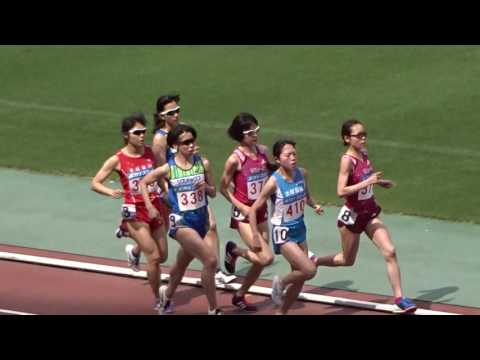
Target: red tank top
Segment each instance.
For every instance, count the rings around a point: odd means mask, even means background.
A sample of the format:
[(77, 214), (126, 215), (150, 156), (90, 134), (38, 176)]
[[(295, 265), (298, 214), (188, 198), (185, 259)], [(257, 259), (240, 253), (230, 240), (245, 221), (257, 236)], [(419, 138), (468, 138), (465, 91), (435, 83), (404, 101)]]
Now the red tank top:
[[(371, 185), (353, 194), (347, 196), (346, 199), (345, 205), (359, 214), (376, 211), (377, 207), (373, 192), (373, 185)], [(366, 152), (365, 151), (363, 160), (350, 155), (344, 154), (343, 157), (348, 157), (352, 163), (353, 167), (348, 179), (347, 186), (355, 185), (367, 179), (373, 172), (373, 168)]]
[(255, 161), (249, 157), (238, 148), (232, 152), (240, 159), (240, 168), (236, 170), (233, 176), (233, 182), (235, 187), (233, 195), (238, 200), (250, 207), (258, 197), (269, 176), (269, 173), (267, 167), (268, 160), (265, 153), (263, 153), (257, 146), (256, 148), (257, 152)]
[[(145, 146), (143, 155), (139, 157), (128, 156), (120, 150), (116, 154), (119, 159), (120, 165), (120, 172), (119, 170), (120, 181), (125, 192), (124, 201), (127, 204), (133, 204), (144, 203), (143, 198), (140, 192), (138, 184), (142, 178), (150, 172), (154, 170), (155, 158), (153, 152), (150, 147)], [(152, 201), (159, 197), (158, 186), (156, 182), (148, 186), (149, 194)]]

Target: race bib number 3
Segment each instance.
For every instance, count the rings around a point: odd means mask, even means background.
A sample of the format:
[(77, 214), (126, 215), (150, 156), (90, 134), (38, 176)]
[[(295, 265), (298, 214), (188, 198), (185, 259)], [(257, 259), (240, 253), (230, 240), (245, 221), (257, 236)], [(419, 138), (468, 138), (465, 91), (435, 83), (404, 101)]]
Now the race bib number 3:
[(205, 194), (204, 190), (196, 190), (194, 191), (189, 191), (177, 193), (177, 198), (180, 211), (184, 211), (195, 210), (202, 207), (206, 205)]
[[(141, 179), (131, 179), (133, 180), (129, 180), (129, 187), (131, 195), (139, 195), (141, 194), (139, 186)], [(161, 193), (161, 190), (156, 182), (153, 183), (148, 185), (147, 188), (149, 193), (154, 193), (156, 192)]]
[(346, 225), (354, 225), (356, 221), (357, 217), (357, 214), (352, 210), (345, 206), (343, 206), (340, 211), (337, 220), (345, 224)]
[(272, 230), (273, 236), (273, 241), (276, 245), (280, 245), (286, 243), (288, 238), (288, 227), (276, 226), (274, 226)]
[(136, 213), (136, 208), (134, 204), (123, 204), (121, 208), (121, 214), (122, 218), (126, 220), (130, 220), (135, 219)]

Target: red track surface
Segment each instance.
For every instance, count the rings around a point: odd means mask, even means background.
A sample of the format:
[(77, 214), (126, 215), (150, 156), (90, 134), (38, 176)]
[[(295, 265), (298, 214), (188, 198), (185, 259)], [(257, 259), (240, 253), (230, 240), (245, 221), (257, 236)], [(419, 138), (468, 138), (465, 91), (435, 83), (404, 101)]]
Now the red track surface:
[[(0, 289), (0, 309), (45, 315), (78, 314), (106, 315), (110, 314), (155, 315), (151, 290), (146, 280), (124, 276), (112, 275), (10, 261), (0, 260), (0, 272), (2, 279)], [(175, 296), (176, 314), (191, 315), (202, 315), (207, 313), (207, 303), (201, 287), (180, 285)], [(386, 313), (375, 311), (301, 301), (297, 301), (289, 313), (295, 315), (381, 315)], [(126, 267), (126, 261), (85, 256), (5, 245), (0, 245), (0, 251), (20, 253), (30, 255), (116, 266)], [(303, 291), (320, 294), (381, 303), (391, 303), (391, 298), (385, 296), (305, 286)], [(480, 309), (474, 308), (424, 302), (417, 302), (421, 308), (463, 314), (480, 315)], [(217, 301), (227, 314), (237, 315), (244, 314), (231, 304), (232, 291), (217, 290)], [(249, 300), (260, 308), (256, 314), (263, 315), (274, 314), (275, 309), (269, 297), (251, 294)], [(271, 282), (262, 280), (255, 284), (260, 286), (271, 287)], [(185, 276), (200, 277), (199, 271), (189, 271)], [(163, 268), (164, 273), (168, 273), (168, 268)]]

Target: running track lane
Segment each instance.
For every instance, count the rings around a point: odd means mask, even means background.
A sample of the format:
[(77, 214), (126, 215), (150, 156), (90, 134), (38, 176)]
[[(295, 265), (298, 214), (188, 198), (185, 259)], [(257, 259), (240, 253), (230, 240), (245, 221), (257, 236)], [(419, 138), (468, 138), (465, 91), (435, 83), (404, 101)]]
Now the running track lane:
[[(88, 314), (95, 315), (123, 314), (136, 315), (153, 315), (157, 313), (152, 309), (153, 301), (150, 288), (146, 280), (126, 276), (112, 275), (11, 261), (0, 260), (0, 272), (2, 276), (2, 285), (0, 289), (0, 309), (44, 315), (58, 315), (67, 314), (84, 315)], [(201, 288), (187, 285), (180, 285), (175, 296), (176, 314), (191, 315), (202, 315), (206, 313), (207, 304)], [(375, 311), (301, 301), (297, 301), (289, 313), (295, 315), (381, 315), (386, 313)], [(13, 252), (31, 255), (125, 267), (126, 261), (78, 255), (6, 245), (0, 245), (0, 251)], [(385, 296), (305, 286), (302, 291), (314, 293), (389, 304), (391, 298)], [(464, 314), (480, 314), (480, 309), (441, 304), (419, 302), (420, 308)], [(259, 307), (258, 315), (272, 315), (275, 310), (269, 297), (251, 294), (248, 299)], [(237, 315), (245, 314), (230, 304), (232, 292), (217, 289), (217, 301), (227, 314)], [(271, 281), (260, 280), (255, 285), (271, 287)], [(199, 271), (188, 271), (186, 276), (200, 277)], [(163, 268), (166, 274), (169, 268)]]

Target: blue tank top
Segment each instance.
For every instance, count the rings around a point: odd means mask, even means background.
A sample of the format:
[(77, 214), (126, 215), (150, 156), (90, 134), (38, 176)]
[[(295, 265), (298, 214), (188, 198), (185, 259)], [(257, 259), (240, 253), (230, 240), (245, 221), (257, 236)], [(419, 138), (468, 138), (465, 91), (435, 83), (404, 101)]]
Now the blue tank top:
[(293, 182), (287, 182), (279, 172), (278, 170), (273, 173), (277, 184), (277, 189), (275, 193), (275, 203), (271, 222), (273, 225), (284, 226), (294, 226), (304, 222), (304, 210), (306, 194), (305, 189), (305, 182), (301, 171), (296, 167)]
[(172, 212), (184, 216), (186, 219), (203, 218), (208, 214), (207, 208), (208, 202), (207, 195), (205, 190), (197, 190), (196, 185), (200, 182), (205, 181), (205, 171), (202, 159), (199, 155), (193, 155), (194, 162), (190, 169), (186, 170), (179, 167), (175, 161), (175, 157), (171, 157), (168, 161), (169, 168), (168, 193), (168, 198), (172, 208)]

